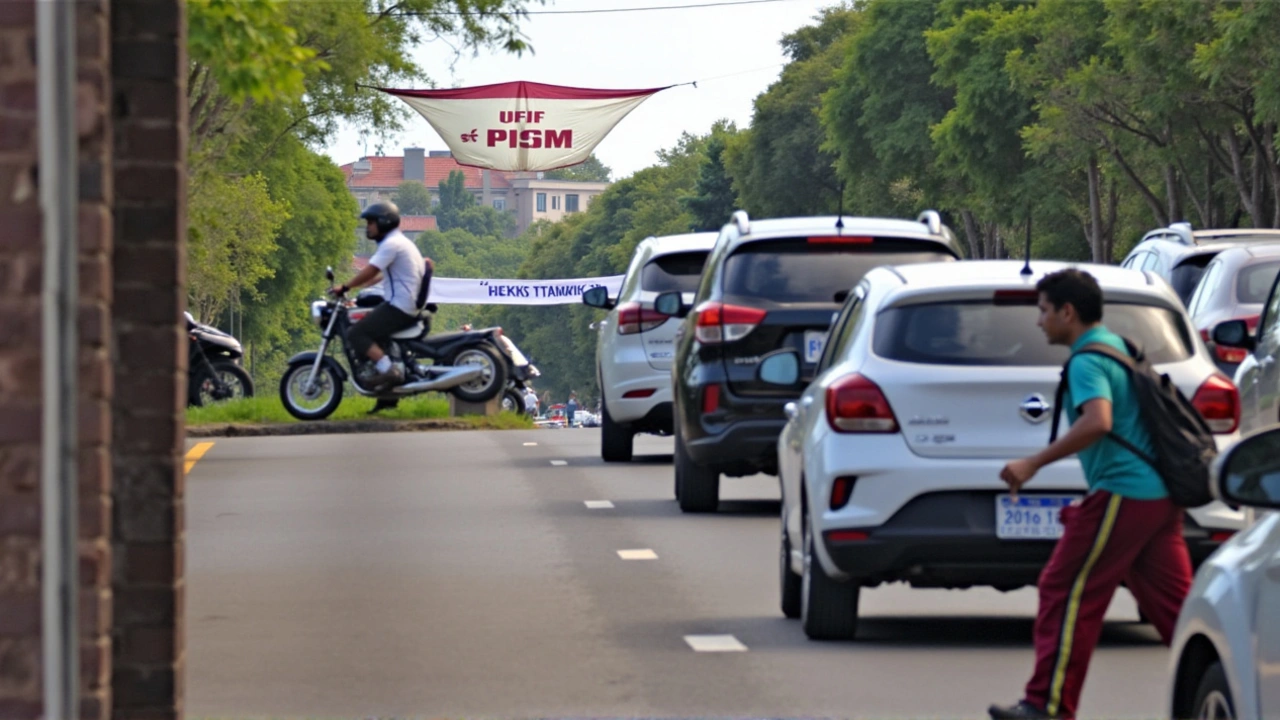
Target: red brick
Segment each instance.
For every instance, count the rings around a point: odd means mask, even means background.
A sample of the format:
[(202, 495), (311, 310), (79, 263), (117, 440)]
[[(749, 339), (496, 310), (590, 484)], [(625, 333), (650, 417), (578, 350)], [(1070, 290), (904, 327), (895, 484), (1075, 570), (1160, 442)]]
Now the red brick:
[(0, 109), (7, 110), (28, 115), (36, 113), (37, 108), (37, 86), (35, 80), (13, 80), (0, 85)]
[(135, 502), (143, 501), (172, 503), (175, 498), (175, 478), (180, 477), (183, 471), (183, 463), (178, 448), (183, 442), (173, 435), (173, 448), (160, 453), (126, 453), (117, 446), (113, 461), (113, 496), (117, 498), (118, 508), (127, 503), (131, 508)]
[(175, 162), (167, 166), (154, 167), (150, 166), (123, 167), (117, 170), (114, 180), (117, 200), (124, 202), (136, 202), (148, 205), (168, 206), (176, 201), (179, 190), (185, 186), (182, 176), (186, 171)]
[(110, 681), (112, 662), (112, 649), (110, 640), (106, 637), (101, 637), (82, 642), (80, 650), (80, 670), (82, 677), (82, 692), (93, 692), (108, 685)]
[[(35, 720), (42, 716), (43, 709), (42, 702), (38, 699), (0, 698), (0, 717), (9, 720)], [(35, 697), (38, 698), (38, 692)]]
[[(38, 192), (35, 174), (36, 154), (33, 150), (24, 157), (9, 158), (0, 163), (0, 198), (8, 199), (12, 203), (8, 208), (37, 209)], [(15, 249), (25, 245), (30, 248), (30, 239), (39, 235), (21, 235), (7, 232), (0, 235), (0, 251)]]
[(136, 372), (123, 372), (113, 379), (117, 397), (129, 399), (130, 406), (154, 409), (158, 413), (178, 413), (184, 407), (187, 393), (187, 379), (173, 372), (162, 373), (140, 374)]
[(79, 489), (80, 494), (108, 494), (111, 488), (110, 457), (105, 446), (97, 447), (82, 447), (78, 455)]
[(79, 292), (82, 299), (90, 298), (109, 301), (111, 297), (111, 268), (105, 257), (100, 256), (82, 257), (79, 261)]
[(29, 345), (36, 348), (40, 347), (42, 315), (39, 298), (7, 299), (0, 297), (0, 337), (13, 338), (15, 343)]
[(0, 259), (0, 294), (14, 298), (38, 298), (43, 284), (42, 267), (42, 259), (39, 252), (17, 252)]
[(127, 586), (115, 588), (116, 599), (114, 619), (118, 630), (141, 626), (166, 627), (172, 624), (176, 618), (175, 605), (175, 587), (155, 587), (141, 588)]
[(41, 450), (38, 444), (25, 447), (9, 446), (0, 451), (0, 503), (9, 494), (21, 492), (34, 492), (38, 490), (40, 481), (39, 463)]
[(114, 534), (115, 538), (131, 543), (138, 542), (158, 542), (171, 541), (178, 536), (178, 529), (175, 522), (177, 517), (174, 501), (137, 499), (127, 496), (123, 497), (117, 496), (119, 509), (115, 516)]
[(119, 129), (114, 133), (116, 153), (131, 160), (150, 161), (161, 163), (171, 162), (177, 155), (181, 141), (178, 130), (173, 127), (153, 127), (130, 124)]
[(108, 403), (91, 400), (79, 402), (79, 429), (78, 440), (81, 445), (97, 445), (106, 443), (111, 436), (111, 408)]
[(97, 400), (110, 400), (113, 383), (113, 372), (105, 349), (99, 350), (82, 350), (80, 357), (79, 391), (82, 399), (87, 398)]
[(93, 541), (81, 541), (79, 549), (79, 581), (82, 587), (109, 587), (111, 582), (111, 557), (105, 536)]
[(117, 0), (112, 4), (113, 36), (118, 38), (133, 39), (150, 39), (158, 36), (162, 39), (173, 35), (175, 28), (180, 27), (180, 7), (175, 3), (140, 2), (128, 0)]
[(135, 246), (150, 247), (172, 245), (179, 232), (185, 232), (178, 219), (179, 215), (173, 205), (164, 207), (125, 207), (118, 210), (116, 215), (117, 229), (115, 236), (118, 240), (117, 247)]
[[(37, 350), (32, 349), (20, 353), (12, 353), (0, 358), (0, 397), (12, 400), (21, 400), (41, 402), (43, 397), (43, 390), (41, 382), (42, 359)], [(39, 422), (38, 417), (35, 422)]]
[[(174, 289), (182, 287), (182, 279), (179, 274), (179, 254), (176, 242), (154, 243), (147, 246), (123, 246), (116, 249), (114, 257), (114, 270), (117, 287), (132, 286), (141, 286), (154, 289)], [(169, 235), (173, 236), (173, 230), (169, 229)]]
[(35, 0), (2, 0), (0, 4), (0, 27), (35, 28)]
[(105, 537), (110, 526), (111, 512), (111, 504), (109, 498), (104, 495), (79, 496), (79, 535), (81, 539), (88, 540)]
[(178, 83), (172, 78), (161, 81), (126, 79), (113, 74), (113, 92), (115, 99), (113, 103), (115, 123), (117, 129), (133, 121), (168, 121), (176, 123), (180, 112), (186, 104), (186, 95), (180, 91)]
[(23, 637), (21, 638), (0, 638), (0, 697), (38, 697), (41, 689), (40, 644), (39, 637)]
[(11, 536), (21, 536), (35, 538), (39, 538), (41, 523), (41, 509), (39, 496), (33, 493), (23, 494), (6, 497), (0, 505), (0, 537)]
[[(173, 290), (150, 287), (117, 287), (114, 296), (115, 307), (127, 308), (127, 313), (122, 313), (120, 318), (136, 326), (141, 325), (157, 329), (180, 328), (181, 315), (177, 308), (177, 296)], [(162, 282), (164, 278), (157, 278)]]
[(32, 590), (0, 593), (0, 636), (28, 636), (37, 634), (40, 630), (41, 606), (41, 592), (37, 589)]
[(169, 627), (131, 627), (124, 630), (118, 654), (121, 664), (160, 665), (172, 663), (177, 656), (178, 643), (174, 629)]
[(82, 589), (79, 594), (80, 630), (81, 635), (96, 636), (110, 633), (113, 617), (113, 599), (111, 590), (99, 589)]
[(13, 250), (23, 251), (31, 249), (33, 243), (38, 243), (42, 230), (41, 216), (38, 207), (34, 203), (21, 206), (0, 205), (0, 227), (4, 227), (4, 232), (0, 232), (0, 251)]
[(11, 116), (0, 118), (0, 153), (5, 153), (28, 150), (36, 144), (36, 119), (32, 117), (17, 117)]
[(110, 252), (111, 213), (110, 208), (100, 203), (80, 203), (78, 211), (78, 237), (80, 241), (80, 249), (82, 253)]
[(109, 47), (106, 41), (107, 37), (107, 25), (105, 16), (99, 4), (82, 2), (77, 5), (77, 55), (81, 62), (88, 60), (100, 59), (107, 56)]
[(82, 303), (79, 308), (79, 340), (81, 344), (94, 345), (103, 345), (109, 335), (109, 315), (102, 304), (86, 304)]
[(0, 592), (9, 592), (17, 590), (30, 590), (40, 587), (40, 577), (38, 572), (40, 547), (38, 538), (7, 537), (0, 540)]
[(41, 435), (41, 412), (40, 405), (27, 402), (8, 401), (0, 403), (0, 445), (8, 443), (39, 443)]
[(178, 565), (178, 552), (173, 541), (152, 543), (130, 543), (124, 547), (122, 560), (124, 564), (124, 581), (132, 585), (172, 585), (181, 575)]

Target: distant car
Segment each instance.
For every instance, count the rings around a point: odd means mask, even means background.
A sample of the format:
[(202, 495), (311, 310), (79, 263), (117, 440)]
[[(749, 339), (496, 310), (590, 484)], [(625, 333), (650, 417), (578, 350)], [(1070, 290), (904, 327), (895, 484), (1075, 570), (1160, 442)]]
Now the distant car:
[(1280, 286), (1280, 279), (1271, 286), (1255, 329), (1251, 329), (1249, 319), (1234, 319), (1217, 323), (1211, 330), (1211, 340), (1214, 345), (1230, 348), (1239, 348), (1245, 355), (1236, 370), (1234, 380), (1241, 392), (1241, 433), (1249, 433), (1280, 423)]
[(1250, 333), (1255, 332), (1265, 302), (1280, 271), (1280, 243), (1244, 245), (1223, 250), (1209, 263), (1188, 304), (1188, 311), (1201, 336), (1209, 346), (1218, 367), (1230, 377), (1234, 377), (1236, 369), (1249, 353), (1244, 348), (1221, 345), (1213, 342), (1212, 333), (1217, 324), (1230, 320), (1244, 320)]
[[(1031, 275), (1021, 275), (1022, 262), (970, 261), (958, 266), (942, 263), (878, 268), (869, 272), (845, 302), (812, 382), (786, 411), (790, 419), (776, 444), (783, 493), (780, 572), (783, 613), (803, 619), (804, 632), (813, 639), (849, 639), (856, 634), (860, 588), (900, 581), (927, 588), (993, 587), (1005, 591), (1035, 584), (1062, 530), (1057, 512), (1088, 489), (1077, 458), (1049, 464), (1014, 499), (998, 475), (1006, 462), (1041, 450), (1048, 443), (1058, 380), (1069, 350), (1048, 344), (1038, 326), (1036, 281), (1066, 264), (1033, 261)], [(1240, 398), (1234, 385), (1217, 370), (1169, 284), (1151, 275), (1107, 266), (1083, 265), (1103, 286), (1106, 326), (1140, 345), (1148, 358), (1194, 402), (1223, 446), (1236, 439)], [(1245, 522), (1242, 514), (1217, 503), (1189, 511), (1184, 532), (1194, 562), (1201, 562)], [(761, 382), (789, 390), (800, 376), (797, 352), (775, 353), (759, 367)]]
[(623, 462), (631, 460), (634, 435), (641, 432), (668, 436), (672, 433), (671, 360), (675, 332), (679, 321), (654, 311), (653, 300), (660, 292), (677, 291), (691, 299), (697, 287), (705, 261), (717, 237), (716, 233), (697, 233), (648, 238), (640, 242), (634, 253), (617, 298), (609, 298), (604, 287), (586, 290), (583, 300), (586, 305), (610, 311), (607, 316), (597, 323), (596, 367), (603, 400), (601, 412), (601, 458), (607, 462)]
[(691, 305), (682, 293), (664, 293), (655, 299), (655, 309), (684, 318), (676, 334), (671, 377), (674, 411), (674, 469), (677, 500), (683, 512), (712, 512), (718, 508), (720, 475), (744, 476), (762, 472), (776, 475), (776, 440), (786, 420), (782, 406), (799, 395), (804, 382), (783, 388), (760, 381), (755, 373), (760, 363), (775, 352), (791, 350), (798, 354), (802, 382), (813, 377), (831, 322), (849, 290), (869, 269), (882, 265), (956, 260), (962, 255), (959, 244), (935, 211), (925, 211), (917, 221), (850, 217), (804, 217), (752, 221), (742, 210), (721, 230)]
[(1188, 302), (1208, 263), (1222, 250), (1244, 244), (1260, 242), (1280, 242), (1280, 229), (1216, 229), (1194, 230), (1190, 223), (1182, 222), (1147, 232), (1122, 263), (1122, 267), (1153, 272), (1169, 281), (1183, 304)]
[[(1171, 648), (1169, 718), (1280, 718), (1280, 562), (1280, 513), (1266, 512), (1259, 521), (1230, 540), (1200, 568), (1179, 616)], [(1248, 436), (1217, 460), (1213, 482), (1214, 494), (1225, 502), (1263, 510), (1280, 510), (1280, 428)]]

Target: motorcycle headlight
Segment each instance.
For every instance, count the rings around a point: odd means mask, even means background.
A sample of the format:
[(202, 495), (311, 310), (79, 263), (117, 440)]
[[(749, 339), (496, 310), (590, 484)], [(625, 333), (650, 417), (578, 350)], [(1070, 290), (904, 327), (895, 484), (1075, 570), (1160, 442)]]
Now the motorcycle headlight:
[(316, 325), (320, 327), (324, 327), (324, 316), (328, 303), (325, 301), (314, 301), (311, 305), (311, 316)]

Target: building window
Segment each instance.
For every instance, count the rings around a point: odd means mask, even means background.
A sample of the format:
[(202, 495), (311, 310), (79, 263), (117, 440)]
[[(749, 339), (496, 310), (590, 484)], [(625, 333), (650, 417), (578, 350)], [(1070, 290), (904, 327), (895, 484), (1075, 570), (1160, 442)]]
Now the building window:
[(367, 197), (363, 196), (359, 198), (359, 202), (361, 210), (365, 209), (367, 205), (368, 201)]
[(565, 199), (565, 211), (569, 213), (579, 212), (579, 196), (576, 194), (566, 194)]
[(536, 212), (547, 212), (547, 197), (546, 193), (536, 193)]
[(500, 198), (495, 198), (492, 202), (494, 209), (501, 211), (504, 211), (506, 208), (505, 198), (498, 197)]
[(560, 195), (556, 195), (552, 197), (552, 210), (560, 210)]

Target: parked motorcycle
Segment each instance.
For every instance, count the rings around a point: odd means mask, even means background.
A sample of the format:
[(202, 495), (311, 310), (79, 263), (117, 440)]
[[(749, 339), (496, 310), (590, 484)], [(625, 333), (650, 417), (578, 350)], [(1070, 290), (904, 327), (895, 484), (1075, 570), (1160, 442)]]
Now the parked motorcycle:
[(236, 338), (211, 326), (197, 322), (189, 312), (185, 314), (189, 339), (189, 373), (188, 406), (201, 406), (228, 399), (253, 396), (254, 390), (252, 378), (238, 363), (243, 354), (242, 345)]
[[(281, 399), (287, 411), (301, 420), (321, 420), (332, 414), (340, 404), (346, 381), (361, 395), (389, 400), (435, 391), (447, 391), (464, 401), (482, 403), (498, 396), (508, 384), (508, 360), (501, 349), (501, 328), (489, 328), (477, 331), (448, 333), (428, 337), (434, 304), (420, 303), (419, 324), (392, 336), (386, 349), (393, 362), (404, 363), (405, 382), (379, 393), (362, 385), (358, 370), (368, 361), (364, 358), (357, 358), (347, 339), (349, 328), (372, 311), (372, 307), (360, 307), (342, 295), (311, 303), (312, 320), (323, 330), (319, 351), (300, 353), (291, 358), (280, 384)], [(335, 338), (341, 340), (343, 362), (327, 353)], [(330, 267), (325, 274), (331, 285), (335, 278)]]

